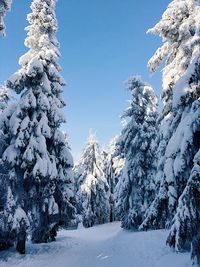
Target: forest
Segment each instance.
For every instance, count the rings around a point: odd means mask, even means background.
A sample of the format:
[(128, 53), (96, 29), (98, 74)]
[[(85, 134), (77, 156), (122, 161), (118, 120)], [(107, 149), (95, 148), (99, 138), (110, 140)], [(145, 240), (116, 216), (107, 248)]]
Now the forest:
[[(57, 39), (58, 24), (56, 16), (56, 0), (32, 0), (31, 13), (26, 16), (29, 24), (26, 28), (27, 36), (24, 43), (28, 51), (19, 58), (20, 68), (0, 86), (0, 251), (4, 252), (13, 248), (21, 254), (26, 254), (26, 243), (39, 244), (55, 241), (60, 231), (75, 229), (81, 225), (85, 228), (90, 228), (98, 225), (119, 222), (121, 227), (128, 233), (165, 229), (167, 233), (165, 245), (180, 253), (190, 252), (192, 263), (200, 267), (200, 5), (198, 0), (173, 0), (167, 7), (160, 20), (148, 33), (160, 36), (163, 45), (158, 48), (147, 64), (152, 74), (162, 67), (162, 85), (161, 94), (157, 97), (154, 88), (137, 75), (131, 76), (124, 84), (130, 95), (129, 105), (122, 114), (123, 127), (120, 133), (112, 139), (106, 149), (101, 149), (95, 134), (90, 132), (80, 159), (74, 163), (67, 134), (61, 127), (66, 121), (63, 109), (66, 105), (63, 96), (63, 91), (66, 83), (61, 74), (60, 59), (60, 45)], [(6, 15), (12, 16), (12, 0), (0, 0), (0, 30), (3, 38), (6, 32)], [(160, 96), (162, 103), (162, 108), (157, 107)], [(0, 42), (5, 42), (2, 37)], [(13, 98), (13, 94), (18, 96)]]

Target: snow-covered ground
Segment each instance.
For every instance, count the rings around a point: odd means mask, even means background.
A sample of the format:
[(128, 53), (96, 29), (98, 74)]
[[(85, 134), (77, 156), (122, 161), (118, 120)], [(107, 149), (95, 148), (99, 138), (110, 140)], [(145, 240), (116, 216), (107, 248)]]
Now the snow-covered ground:
[(98, 226), (88, 229), (80, 228), (77, 230), (72, 230), (68, 231), (64, 230), (60, 231), (56, 242), (46, 244), (34, 245), (28, 242), (26, 255), (19, 255), (12, 249), (0, 253), (0, 267), (70, 267), (192, 267), (190, 257), (188, 253), (182, 254), (173, 253), (171, 249), (165, 246), (165, 242), (167, 234), (166, 231), (132, 232), (125, 231), (120, 228), (120, 223), (117, 222)]

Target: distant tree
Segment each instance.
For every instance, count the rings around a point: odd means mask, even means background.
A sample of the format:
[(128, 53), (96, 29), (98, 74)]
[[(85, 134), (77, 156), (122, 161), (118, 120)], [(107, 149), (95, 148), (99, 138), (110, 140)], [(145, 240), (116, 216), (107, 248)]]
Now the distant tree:
[(153, 177), (155, 152), (155, 140), (157, 132), (156, 123), (158, 113), (157, 112), (157, 99), (152, 88), (141, 80), (140, 77), (134, 76), (129, 79), (127, 83), (127, 88), (131, 93), (132, 97), (130, 102), (130, 106), (126, 109), (122, 117), (127, 119), (127, 123), (123, 129), (121, 134), (124, 150), (125, 164), (122, 171), (122, 176), (117, 186), (117, 212), (121, 218), (122, 222), (122, 227), (128, 229), (137, 229), (142, 222), (146, 210), (149, 206), (154, 196), (154, 181)]
[(105, 159), (104, 160), (104, 164), (105, 168), (104, 169), (105, 175), (109, 185), (109, 192), (110, 212), (110, 222), (114, 221), (118, 219), (118, 217), (116, 213), (116, 199), (115, 192), (116, 186), (119, 181), (121, 177), (122, 170), (124, 165), (124, 157), (123, 152), (120, 148), (120, 140), (121, 136), (115, 136), (111, 141), (108, 147)]
[[(32, 13), (28, 15), (28, 20), (30, 24), (27, 28), (28, 36), (25, 41), (25, 45), (29, 48), (28, 52), (20, 58), (21, 69), (16, 72), (7, 82), (7, 86), (12, 89), (18, 94), (21, 94), (15, 109), (7, 122), (9, 137), (8, 135), (9, 144), (3, 155), (4, 161), (10, 164), (12, 168), (10, 175), (11, 190), (17, 207), (16, 212), (18, 216), (20, 214), (24, 216), (16, 218), (16, 225), (21, 227), (17, 234), (17, 238), (22, 245), (21, 239), (26, 236), (25, 214), (29, 214), (32, 237), (34, 243), (46, 242), (55, 239), (57, 226), (61, 223), (67, 224), (72, 217), (74, 211), (73, 204), (70, 203), (73, 197), (73, 184), (72, 167), (73, 163), (71, 155), (67, 146), (64, 134), (59, 130), (60, 126), (65, 120), (61, 110), (65, 105), (64, 101), (61, 96), (65, 82), (59, 73), (61, 69), (58, 64), (58, 60), (60, 56), (59, 45), (55, 35), (57, 30), (57, 23), (55, 13), (56, 0), (33, 0), (31, 5)], [(57, 197), (59, 194), (61, 198)]]
[(81, 212), (82, 216), (83, 225), (86, 227), (90, 227), (96, 224), (101, 224), (105, 223), (109, 221), (109, 187), (102, 169), (103, 163), (101, 154), (98, 143), (95, 136), (91, 132), (84, 150), (80, 161), (76, 167), (76, 178), (78, 185), (78, 190), (77, 194), (78, 202), (78, 210)]

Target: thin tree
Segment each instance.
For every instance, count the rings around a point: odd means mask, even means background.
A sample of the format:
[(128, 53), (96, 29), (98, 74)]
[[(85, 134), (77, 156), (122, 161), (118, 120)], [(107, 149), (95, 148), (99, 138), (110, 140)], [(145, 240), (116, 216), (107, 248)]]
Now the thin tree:
[(78, 201), (79, 211), (81, 212), (83, 225), (86, 227), (90, 227), (96, 224), (101, 224), (105, 223), (109, 221), (109, 187), (102, 168), (103, 166), (102, 157), (96, 137), (91, 133), (90, 134), (87, 143), (82, 155), (81, 159), (76, 168), (76, 177), (78, 185), (77, 197)]
[(110, 222), (112, 222), (118, 219), (118, 217), (116, 213), (116, 193), (115, 195), (116, 186), (120, 179), (121, 179), (122, 171), (124, 164), (124, 155), (120, 145), (121, 136), (120, 135), (113, 138), (110, 143), (107, 150), (106, 156), (104, 160), (105, 164), (104, 162), (105, 170), (104, 168), (105, 175), (109, 185), (109, 192), (110, 212)]
[(117, 186), (117, 212), (121, 219), (123, 228), (130, 229), (137, 229), (143, 220), (145, 211), (149, 206), (154, 195), (154, 181), (153, 176), (155, 152), (155, 140), (157, 131), (156, 126), (157, 114), (157, 99), (151, 86), (148, 85), (142, 81), (140, 77), (134, 76), (127, 81), (126, 85), (132, 96), (129, 107), (125, 111), (122, 117), (126, 119), (127, 123), (121, 133), (124, 150), (125, 163), (122, 172), (122, 176)]

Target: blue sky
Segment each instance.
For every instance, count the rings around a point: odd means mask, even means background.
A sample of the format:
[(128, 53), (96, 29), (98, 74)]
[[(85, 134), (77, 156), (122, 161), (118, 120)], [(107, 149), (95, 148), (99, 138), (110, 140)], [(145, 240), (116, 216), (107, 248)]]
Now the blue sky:
[[(120, 133), (121, 127), (120, 116), (123, 111), (128, 105), (129, 94), (124, 88), (123, 82), (134, 74), (139, 74), (148, 82), (153, 85), (156, 91), (157, 95), (160, 95), (161, 83), (161, 71), (151, 76), (146, 66), (149, 58), (161, 43), (160, 37), (146, 35), (146, 30), (154, 25), (160, 18), (170, 1), (166, 0), (143, 1), (129, 0), (59, 0), (57, 6), (57, 16), (59, 24), (59, 31), (57, 35), (61, 45), (61, 52), (62, 56), (60, 63), (63, 69), (62, 73), (68, 84), (65, 90), (64, 95), (67, 105), (65, 111), (67, 123), (64, 127), (69, 136), (69, 142), (75, 159), (77, 159), (85, 143), (90, 127), (95, 132), (102, 147), (105, 147), (109, 142), (111, 138)], [(7, 79), (10, 75), (18, 69), (18, 58), (28, 50), (24, 47), (24, 41), (26, 34), (23, 27), (27, 26), (26, 14), (30, 12), (30, 0), (13, 0), (12, 11), (6, 16), (7, 32), (7, 38), (0, 40), (0, 83)]]

